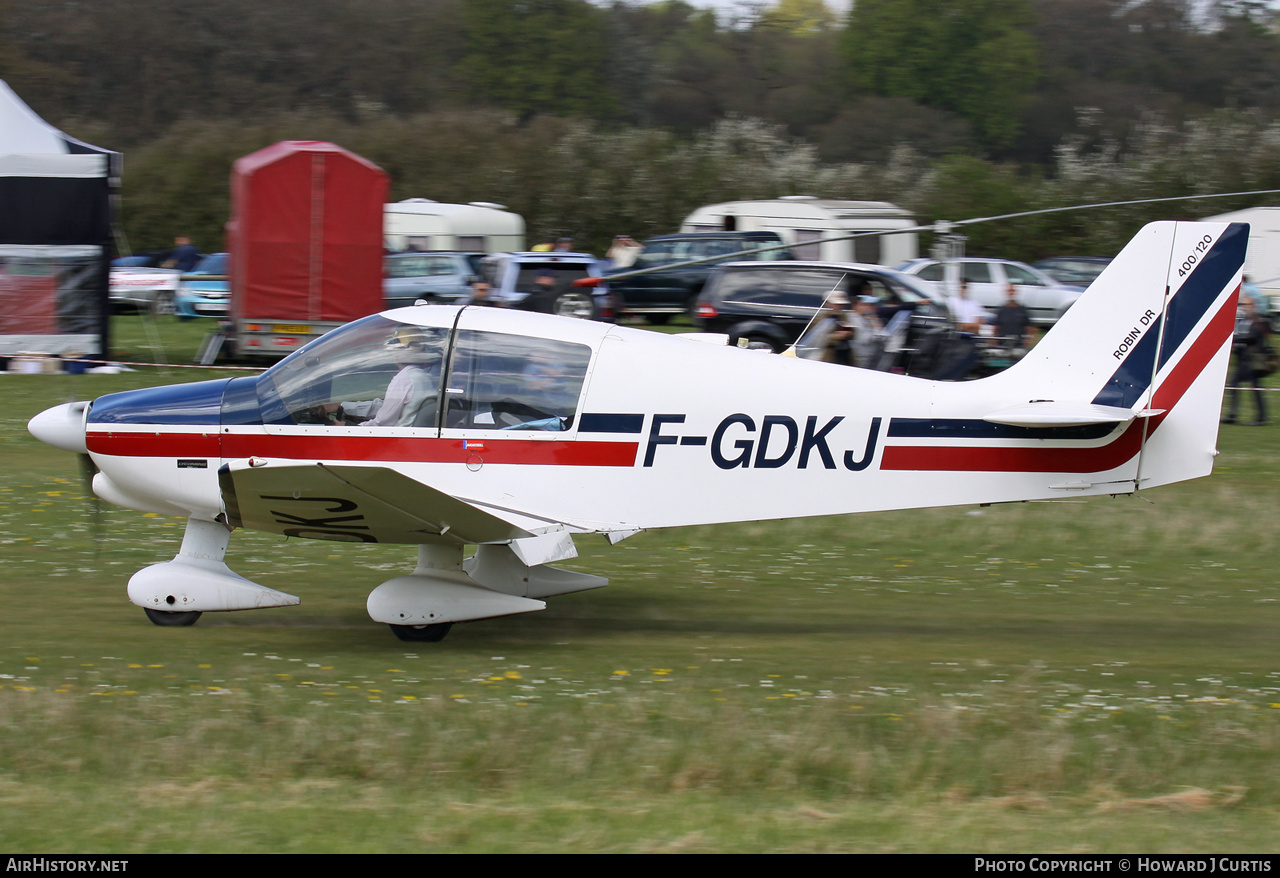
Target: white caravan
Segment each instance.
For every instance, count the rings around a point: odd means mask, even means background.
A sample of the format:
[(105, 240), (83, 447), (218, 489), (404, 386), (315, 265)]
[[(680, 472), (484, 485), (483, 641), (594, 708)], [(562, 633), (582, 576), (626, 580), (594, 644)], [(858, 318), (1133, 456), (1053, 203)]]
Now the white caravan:
[(883, 232), (916, 227), (914, 217), (906, 210), (887, 202), (834, 200), (805, 196), (786, 196), (779, 199), (729, 202), (700, 207), (683, 220), (681, 232), (732, 231), (772, 231), (778, 233), (798, 260), (856, 262), (894, 266), (918, 257), (918, 239), (915, 231), (817, 243), (824, 239), (863, 232)]
[(467, 204), (449, 204), (421, 198), (412, 198), (384, 206), (384, 238), (386, 250), (393, 252), (414, 251), (443, 251), (486, 252), (523, 251), (525, 247), (525, 223), (520, 215), (507, 211), (503, 205), (486, 202), (474, 202)]

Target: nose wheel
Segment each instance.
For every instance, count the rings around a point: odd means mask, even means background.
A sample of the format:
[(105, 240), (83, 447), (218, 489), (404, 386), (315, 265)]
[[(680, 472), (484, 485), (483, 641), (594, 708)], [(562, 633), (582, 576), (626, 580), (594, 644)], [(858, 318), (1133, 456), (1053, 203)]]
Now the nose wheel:
[(169, 612), (144, 608), (144, 612), (153, 624), (163, 627), (186, 627), (194, 625), (203, 613), (199, 611)]

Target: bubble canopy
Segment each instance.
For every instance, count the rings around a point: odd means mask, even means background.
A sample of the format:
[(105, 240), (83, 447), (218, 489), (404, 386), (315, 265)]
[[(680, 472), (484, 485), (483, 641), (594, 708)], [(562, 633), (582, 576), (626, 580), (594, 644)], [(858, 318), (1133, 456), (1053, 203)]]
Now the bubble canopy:
[[(556, 339), (464, 328), (417, 325), (375, 314), (334, 331), (288, 357), (257, 379), (256, 395), (262, 422), (270, 424), (324, 424), (369, 427), (406, 427), (424, 430), (451, 428), (560, 431), (572, 429), (591, 356), (590, 345)], [(396, 404), (402, 394), (406, 400), (398, 416), (388, 416), (382, 408)]]

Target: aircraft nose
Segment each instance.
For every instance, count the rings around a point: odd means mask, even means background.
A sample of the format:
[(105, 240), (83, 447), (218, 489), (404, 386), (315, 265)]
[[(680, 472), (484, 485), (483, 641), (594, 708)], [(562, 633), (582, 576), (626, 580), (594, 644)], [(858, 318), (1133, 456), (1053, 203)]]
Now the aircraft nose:
[(89, 404), (86, 400), (64, 404), (45, 410), (31, 419), (28, 424), (28, 430), (36, 438), (45, 443), (62, 450), (87, 455), (87, 449), (84, 425), (84, 413)]

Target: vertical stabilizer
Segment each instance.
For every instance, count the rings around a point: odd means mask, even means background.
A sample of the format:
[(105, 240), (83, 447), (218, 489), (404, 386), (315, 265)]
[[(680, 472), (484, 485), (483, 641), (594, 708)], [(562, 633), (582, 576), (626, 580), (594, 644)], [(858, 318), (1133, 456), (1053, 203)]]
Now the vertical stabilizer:
[(1041, 398), (1091, 404), (1101, 411), (1130, 412), (1135, 418), (1121, 438), (1139, 452), (1137, 485), (1138, 489), (1206, 475), (1211, 471), (1249, 227), (1238, 223), (1162, 222), (1144, 226), (1051, 332), (1007, 375), (1035, 388)]

